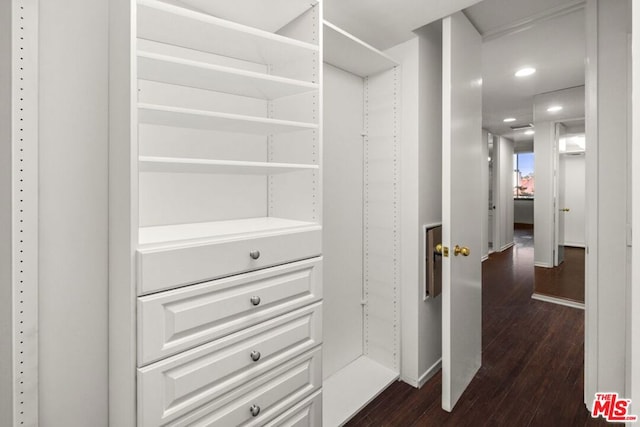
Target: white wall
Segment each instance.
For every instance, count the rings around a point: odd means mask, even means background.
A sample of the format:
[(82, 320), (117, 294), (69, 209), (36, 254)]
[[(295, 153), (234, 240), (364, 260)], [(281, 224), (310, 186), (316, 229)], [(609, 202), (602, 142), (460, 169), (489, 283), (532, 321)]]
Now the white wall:
[(497, 230), (494, 246), (494, 250), (501, 251), (506, 249), (513, 245), (514, 204), (513, 203), (513, 142), (505, 137), (498, 137), (494, 147), (496, 159), (497, 185), (495, 196), (497, 200), (495, 213)]
[(559, 190), (564, 192), (565, 206), (559, 206), (559, 208), (569, 208), (570, 211), (563, 213), (564, 217), (564, 234), (561, 238), (561, 243), (567, 246), (584, 247), (585, 243), (585, 205), (586, 207), (585, 193), (586, 189), (585, 184), (585, 159), (584, 154), (576, 155), (571, 155), (565, 154), (560, 156), (560, 163), (559, 172), (564, 175), (562, 181), (565, 187)]
[(41, 426), (106, 426), (108, 421), (107, 376), (108, 333), (107, 302), (107, 213), (108, 121), (107, 0), (52, 0), (40, 2), (40, 160), (40, 205), (39, 358), (39, 406)]
[(442, 55), (441, 28), (439, 24), (432, 24), (418, 31), (418, 37), (389, 49), (386, 53), (401, 63), (402, 83), (401, 182), (401, 222), (402, 316), (402, 348), (401, 379), (414, 386), (420, 386), (439, 369), (441, 354), (441, 297), (424, 300), (424, 267), (425, 251), (423, 239), (423, 225), (441, 222), (441, 121), (442, 107), (441, 103), (442, 85), (441, 61)]
[(514, 199), (514, 223), (525, 224), (534, 224), (534, 201), (529, 199)]
[(325, 314), (323, 318), (323, 376), (326, 378), (345, 366), (362, 354), (363, 338), (362, 298), (363, 274), (362, 268), (363, 254), (362, 238), (363, 226), (362, 210), (363, 204), (363, 140), (361, 135), (363, 127), (363, 79), (325, 63), (324, 68), (323, 162), (326, 166), (323, 175), (323, 250), (324, 254), (323, 269), (323, 308)]
[(11, 162), (11, 26), (12, 2), (4, 1), (0, 3), (0, 285), (0, 411), (0, 426), (12, 426), (12, 362), (12, 313), (11, 258), (12, 254), (11, 225)]
[[(590, 403), (596, 391), (605, 390), (624, 394), (626, 386), (626, 314), (622, 307), (626, 307), (628, 297), (627, 290), (627, 163), (628, 98), (630, 93), (627, 80), (628, 70), (628, 39), (630, 12), (630, 1), (588, 0), (587, 5), (587, 59), (589, 66), (587, 74), (588, 107), (586, 120), (587, 220), (587, 244), (586, 323), (586, 352), (585, 372), (586, 380), (585, 401)], [(597, 28), (598, 38), (592, 37)]]
[(549, 268), (553, 267), (554, 223), (553, 194), (553, 176), (554, 154), (553, 146), (555, 137), (553, 123), (549, 121), (535, 122), (535, 130), (534, 143), (536, 191), (534, 202), (534, 265)]

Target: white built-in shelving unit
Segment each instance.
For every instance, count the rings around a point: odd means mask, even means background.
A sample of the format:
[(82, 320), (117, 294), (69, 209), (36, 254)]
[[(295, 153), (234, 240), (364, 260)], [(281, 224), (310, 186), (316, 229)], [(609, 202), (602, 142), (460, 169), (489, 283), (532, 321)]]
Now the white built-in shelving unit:
[(398, 63), (387, 55), (332, 24), (324, 21), (324, 47), (325, 79), (323, 86), (325, 105), (325, 209), (324, 224), (325, 266), (324, 308), (326, 319), (324, 327), (323, 418), (325, 425), (336, 426), (345, 423), (399, 377), (400, 369), (400, 261), (399, 186), (400, 182), (399, 81)]
[(321, 426), (322, 258), (322, 183), (321, 2), (296, 0), (257, 1), (151, 0), (116, 0), (111, 3), (110, 55), (110, 415), (113, 426), (193, 425), (281, 425), (294, 420), (310, 425)]

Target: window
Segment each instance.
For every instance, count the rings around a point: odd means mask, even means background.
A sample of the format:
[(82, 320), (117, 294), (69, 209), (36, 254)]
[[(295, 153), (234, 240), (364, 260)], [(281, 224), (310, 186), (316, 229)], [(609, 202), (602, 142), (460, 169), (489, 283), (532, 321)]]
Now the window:
[(529, 152), (527, 153), (520, 153), (514, 154), (514, 199), (533, 199), (535, 192), (534, 160), (534, 153)]

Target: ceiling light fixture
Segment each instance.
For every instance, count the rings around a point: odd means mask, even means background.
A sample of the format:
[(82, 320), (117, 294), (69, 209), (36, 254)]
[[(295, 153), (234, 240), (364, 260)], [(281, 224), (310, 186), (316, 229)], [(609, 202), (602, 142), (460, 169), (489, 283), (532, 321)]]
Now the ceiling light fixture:
[(536, 71), (536, 69), (531, 67), (526, 67), (516, 71), (515, 76), (518, 77), (524, 77), (529, 76), (535, 73)]
[(562, 110), (563, 108), (563, 107), (559, 105), (555, 105), (553, 106), (549, 106), (551, 107), (547, 108), (547, 112), (557, 112)]
[(510, 117), (508, 118), (506, 118), (502, 121), (506, 123), (517, 121), (516, 120), (516, 118)]
[(523, 133), (526, 135), (534, 135), (535, 131), (533, 130), (528, 130)]

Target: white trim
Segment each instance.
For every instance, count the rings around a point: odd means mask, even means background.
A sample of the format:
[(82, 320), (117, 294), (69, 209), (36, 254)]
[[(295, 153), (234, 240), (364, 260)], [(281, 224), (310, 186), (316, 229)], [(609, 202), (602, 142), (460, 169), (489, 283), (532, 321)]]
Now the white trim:
[(12, 0), (12, 56), (11, 60), (12, 74), (11, 123), (12, 179), (12, 285), (13, 383), (13, 425), (37, 425), (39, 420), (38, 407), (38, 352), (38, 237), (38, 88), (38, 0)]
[(533, 293), (531, 297), (532, 299), (540, 301), (552, 303), (569, 307), (584, 310), (585, 308), (585, 304), (561, 298), (554, 297), (542, 294)]
[(599, 202), (598, 189), (599, 176), (598, 157), (599, 150), (598, 133), (598, 0), (587, 0), (585, 12), (586, 18), (586, 61), (585, 84), (585, 132), (587, 144), (585, 157), (586, 167), (586, 210), (585, 214), (586, 228), (585, 240), (586, 244), (585, 271), (585, 348), (584, 359), (585, 363), (584, 380), (584, 401), (587, 406), (591, 405), (595, 394), (598, 390), (598, 266), (597, 262), (599, 257), (598, 232), (598, 207)]
[(486, 254), (481, 257), (481, 262), (487, 261), (489, 258), (489, 254)]
[[(632, 153), (632, 180), (631, 184), (632, 198), (632, 229), (640, 230), (640, 150), (636, 149), (640, 146), (640, 7), (632, 3), (632, 91), (632, 102), (631, 119), (632, 131), (631, 135)], [(630, 391), (628, 398), (632, 399), (632, 414), (638, 414), (640, 406), (640, 310), (637, 310), (640, 306), (640, 250), (632, 251), (631, 271), (630, 320), (628, 342), (631, 355), (631, 365), (627, 377), (628, 387)], [(632, 246), (640, 248), (640, 236), (636, 233), (632, 233)]]
[(418, 380), (417, 384), (417, 388), (420, 388), (429, 380), (439, 371), (441, 370), (442, 366), (442, 358), (440, 358), (424, 373), (422, 374)]
[(500, 248), (499, 252), (502, 252), (514, 246), (515, 244), (516, 243), (512, 241), (504, 245)]
[(483, 34), (483, 42), (495, 39), (522, 31), (525, 27), (551, 19), (572, 13), (582, 9), (585, 7), (585, 0), (578, 0), (568, 3), (559, 5), (559, 6), (547, 9), (541, 12), (528, 17), (488, 31)]
[(566, 242), (562, 245), (566, 247), (580, 248), (585, 249), (586, 247), (587, 246), (583, 243)]
[(534, 265), (536, 267), (549, 268), (553, 268), (553, 265), (550, 264), (545, 262), (535, 262)]

